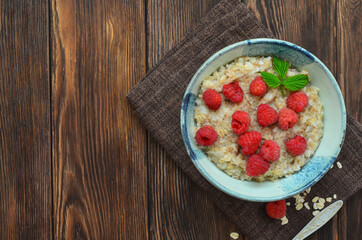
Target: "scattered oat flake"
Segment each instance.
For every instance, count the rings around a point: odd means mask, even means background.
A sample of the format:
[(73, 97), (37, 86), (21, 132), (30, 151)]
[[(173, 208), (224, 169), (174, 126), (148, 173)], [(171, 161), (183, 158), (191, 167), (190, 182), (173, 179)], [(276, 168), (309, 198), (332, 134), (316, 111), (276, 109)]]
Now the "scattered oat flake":
[(305, 192), (302, 194), (305, 196), (308, 194)]
[(333, 163), (330, 168), (331, 170), (333, 167)]
[(295, 198), (296, 203), (294, 204), (296, 205), (300, 202), (305, 200), (299, 195), (298, 194)]
[(328, 202), (331, 202), (333, 200), (331, 199), (333, 198), (330, 197), (326, 198), (327, 203)]
[(342, 168), (342, 164), (339, 162), (337, 162), (338, 169), (339, 167), (341, 169)]
[(235, 232), (231, 232), (233, 233), (230, 233), (230, 237), (234, 239), (238, 239), (239, 238), (239, 234)]
[(319, 201), (319, 203), (325, 203), (325, 199), (324, 198), (320, 198)]
[(305, 209), (306, 207), (309, 211), (310, 209), (310, 207), (308, 202), (304, 203)]
[(314, 209), (318, 209), (316, 202), (315, 204), (314, 202), (313, 207)]
[(319, 197), (317, 197), (319, 196), (315, 197), (312, 199), (312, 203), (313, 201), (314, 203), (318, 201)]
[(336, 193), (335, 195), (334, 193), (333, 198), (336, 199), (337, 197)]
[(324, 207), (324, 203), (316, 203), (317, 206), (319, 210), (323, 209)]
[(296, 207), (296, 211), (297, 209), (298, 211), (303, 208), (303, 204), (302, 203), (298, 203)]
[(288, 220), (286, 216), (285, 216), (281, 219), (282, 221), (282, 223), (280, 224), (284, 225), (288, 223)]
[(286, 205), (289, 206), (290, 206), (290, 202), (286, 202)]
[(311, 188), (309, 188), (305, 191), (308, 193), (308, 195), (311, 190)]
[(297, 199), (298, 198), (301, 196), (298, 194), (293, 196), (293, 197)]
[(313, 214), (315, 216), (321, 211), (316, 210), (318, 211), (313, 211), (312, 215)]

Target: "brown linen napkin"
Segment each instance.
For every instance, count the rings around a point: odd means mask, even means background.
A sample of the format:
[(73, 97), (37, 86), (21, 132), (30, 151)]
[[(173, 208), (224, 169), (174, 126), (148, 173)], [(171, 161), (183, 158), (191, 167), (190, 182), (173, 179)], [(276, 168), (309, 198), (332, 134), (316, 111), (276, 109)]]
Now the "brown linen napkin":
[[(297, 211), (294, 206), (294, 200), (289, 200), (293, 204), (287, 209), (288, 224), (282, 226), (280, 220), (272, 220), (265, 213), (265, 203), (257, 203), (244, 201), (228, 196), (214, 187), (200, 175), (189, 158), (185, 149), (180, 130), (180, 112), (183, 95), (188, 84), (194, 74), (206, 59), (219, 50), (233, 43), (247, 39), (273, 36), (239, 0), (223, 0), (205, 17), (159, 62), (157, 66), (150, 70), (140, 83), (129, 92), (127, 97), (134, 110), (148, 130), (174, 160), (235, 223), (240, 230), (251, 239), (292, 239), (313, 217), (312, 212), (305, 209)], [(361, 125), (348, 116), (346, 136), (343, 148), (337, 160), (342, 163), (343, 169), (335, 167), (328, 172), (312, 189), (311, 193), (305, 198), (308, 202), (313, 196), (328, 197), (337, 194), (337, 198), (345, 200), (362, 188), (362, 165), (362, 130)]]

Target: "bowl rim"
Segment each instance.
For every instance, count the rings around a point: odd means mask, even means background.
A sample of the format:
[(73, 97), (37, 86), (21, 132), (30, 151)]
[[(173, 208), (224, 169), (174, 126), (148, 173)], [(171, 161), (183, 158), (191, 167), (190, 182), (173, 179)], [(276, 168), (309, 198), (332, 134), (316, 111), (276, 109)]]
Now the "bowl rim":
[[(319, 181), (328, 171), (340, 152), (345, 138), (346, 126), (346, 109), (342, 93), (336, 80), (330, 70), (323, 64), (324, 63), (307, 50), (293, 43), (284, 40), (265, 38), (257, 38), (253, 39), (250, 39), (238, 42), (227, 46), (218, 51), (211, 56), (201, 65), (193, 76), (186, 89), (182, 102), (180, 118), (180, 122), (181, 132), (184, 144), (190, 159), (201, 174), (207, 181), (220, 190), (227, 194), (243, 200), (258, 202), (263, 202), (274, 201), (288, 198), (304, 191)], [(198, 161), (193, 160), (193, 156), (195, 156), (186, 135), (187, 131), (186, 124), (186, 111), (185, 104), (191, 89), (195, 86), (195, 81), (206, 68), (211, 63), (221, 55), (241, 46), (248, 45), (260, 44), (262, 43), (284, 45), (297, 51), (308, 57), (314, 62), (318, 63), (321, 68), (325, 72), (332, 83), (338, 95), (341, 108), (342, 135), (341, 135), (339, 147), (335, 152), (335, 158), (331, 160), (327, 167), (322, 170), (314, 179), (304, 186), (283, 195), (275, 197), (255, 197), (238, 193), (231, 190), (218, 183), (199, 163)]]

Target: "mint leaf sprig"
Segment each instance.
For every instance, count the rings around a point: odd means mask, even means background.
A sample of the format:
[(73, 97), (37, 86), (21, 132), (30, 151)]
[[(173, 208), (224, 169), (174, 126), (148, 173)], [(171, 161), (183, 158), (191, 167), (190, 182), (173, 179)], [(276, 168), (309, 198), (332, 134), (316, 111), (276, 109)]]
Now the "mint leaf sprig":
[(274, 88), (281, 86), (280, 87), (281, 92), (283, 97), (285, 96), (284, 89), (284, 87), (289, 90), (292, 91), (296, 91), (303, 88), (308, 84), (309, 80), (307, 75), (300, 74), (290, 77), (286, 77), (286, 74), (289, 68), (289, 62), (281, 60), (275, 57), (273, 57), (273, 66), (274, 70), (278, 75), (279, 76), (266, 72), (260, 72), (263, 79), (269, 87)]

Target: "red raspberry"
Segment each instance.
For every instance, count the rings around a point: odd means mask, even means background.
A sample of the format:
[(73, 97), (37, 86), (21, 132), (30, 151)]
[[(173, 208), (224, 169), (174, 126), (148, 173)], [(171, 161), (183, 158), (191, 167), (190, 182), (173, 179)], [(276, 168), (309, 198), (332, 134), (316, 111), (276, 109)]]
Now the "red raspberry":
[(261, 96), (265, 94), (267, 90), (267, 86), (265, 82), (260, 75), (251, 82), (249, 86), (249, 90), (251, 94), (257, 96)]
[(280, 125), (281, 129), (286, 130), (289, 128), (291, 128), (297, 123), (298, 119), (298, 115), (292, 110), (287, 108), (284, 108), (279, 111), (279, 127)]
[(308, 104), (308, 98), (306, 94), (302, 92), (295, 92), (291, 94), (290, 95), (286, 101), (288, 107), (297, 113), (303, 111), (304, 109)]
[(239, 134), (245, 133), (249, 128), (250, 124), (250, 118), (249, 114), (243, 111), (236, 111), (232, 116), (232, 121), (231, 125), (234, 132), (234, 133)]
[(218, 137), (218, 136), (217, 132), (210, 126), (208, 125), (205, 126), (200, 128), (196, 133), (195, 139), (198, 144), (204, 146), (209, 146), (215, 143)]
[(246, 166), (246, 174), (251, 177), (255, 177), (264, 174), (269, 168), (269, 163), (264, 160), (260, 155), (256, 154), (254, 154), (249, 158), (247, 163)]
[(226, 99), (228, 99), (233, 102), (238, 103), (242, 101), (243, 99), (243, 91), (239, 85), (236, 81), (229, 84), (224, 85), (222, 90), (224, 95)]
[(280, 148), (278, 144), (274, 141), (272, 140), (266, 140), (262, 145), (260, 149), (260, 156), (266, 160), (269, 161), (273, 162), (279, 159), (280, 155)]
[(283, 218), (286, 214), (286, 209), (287, 209), (286, 205), (286, 201), (284, 200), (278, 200), (280, 201), (271, 202), (267, 203), (266, 207), (266, 211), (268, 215), (270, 218), (279, 219)]
[(257, 113), (257, 120), (260, 126), (265, 127), (277, 122), (278, 118), (278, 112), (267, 104), (262, 104), (258, 106)]
[(243, 155), (244, 154), (248, 156), (251, 155), (255, 153), (259, 147), (260, 142), (262, 139), (262, 134), (256, 131), (251, 131), (245, 133), (239, 137), (238, 143), (242, 148)]
[(292, 154), (296, 156), (298, 155), (302, 155), (305, 151), (307, 146), (307, 142), (305, 138), (299, 135), (296, 135), (293, 139), (289, 139), (285, 144), (286, 145), (286, 149)]
[(217, 110), (221, 105), (222, 98), (221, 97), (220, 93), (212, 89), (209, 89), (205, 91), (203, 95), (203, 99), (205, 103), (208, 107), (209, 108), (213, 110)]

